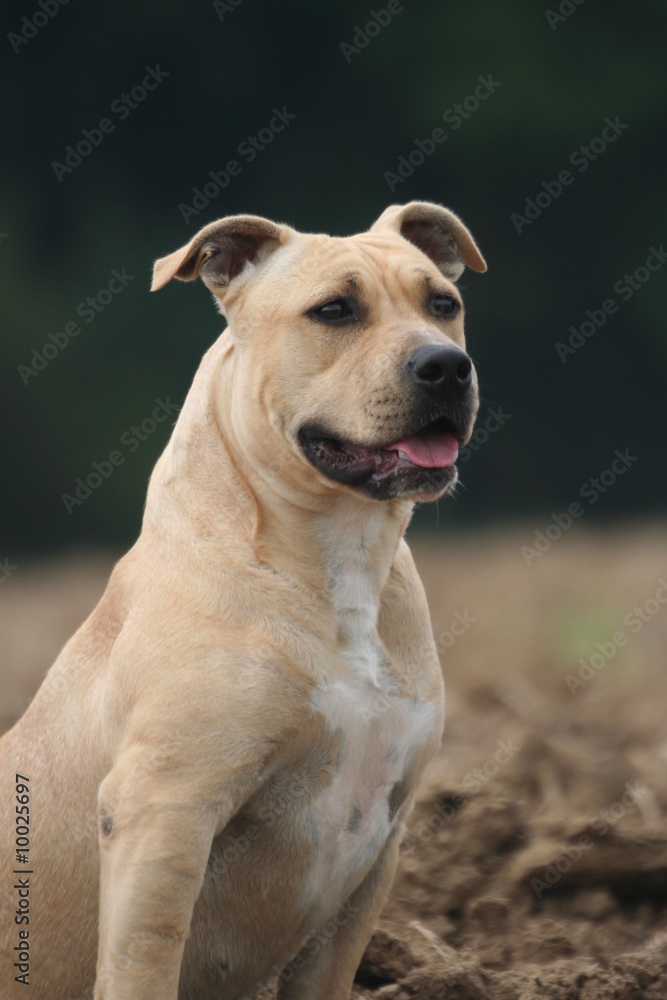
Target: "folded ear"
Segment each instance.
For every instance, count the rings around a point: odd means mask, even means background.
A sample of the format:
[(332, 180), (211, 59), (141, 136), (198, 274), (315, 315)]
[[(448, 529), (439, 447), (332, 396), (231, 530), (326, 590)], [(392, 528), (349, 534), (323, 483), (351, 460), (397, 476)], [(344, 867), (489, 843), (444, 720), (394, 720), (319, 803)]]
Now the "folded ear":
[(456, 281), (463, 272), (465, 265), (478, 272), (487, 271), (487, 265), (469, 231), (455, 214), (442, 206), (428, 202), (414, 201), (404, 205), (396, 205), (388, 207), (371, 228), (371, 232), (386, 229), (395, 231), (412, 243), (434, 262), (441, 272), (452, 281)]
[(220, 294), (235, 277), (239, 276), (248, 264), (257, 264), (265, 259), (286, 240), (290, 230), (263, 218), (249, 215), (239, 215), (221, 219), (203, 228), (187, 245), (155, 262), (151, 291), (159, 290), (173, 278), (185, 281), (193, 281), (199, 276), (214, 293)]

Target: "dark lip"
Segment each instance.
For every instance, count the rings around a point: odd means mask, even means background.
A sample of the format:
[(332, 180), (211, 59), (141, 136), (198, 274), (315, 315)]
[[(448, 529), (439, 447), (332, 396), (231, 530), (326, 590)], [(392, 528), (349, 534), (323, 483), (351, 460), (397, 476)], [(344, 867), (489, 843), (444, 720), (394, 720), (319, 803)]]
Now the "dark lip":
[(464, 436), (459, 426), (448, 417), (440, 416), (434, 419), (417, 423), (383, 444), (359, 444), (334, 435), (326, 428), (316, 425), (305, 425), (298, 433), (299, 442), (304, 453), (313, 466), (333, 481), (362, 490), (379, 499), (385, 499), (395, 496), (406, 496), (416, 493), (441, 493), (457, 476), (455, 465), (445, 468), (423, 468), (414, 465), (406, 459), (402, 459), (389, 447), (393, 442), (428, 429), (434, 429), (453, 434), (461, 444)]

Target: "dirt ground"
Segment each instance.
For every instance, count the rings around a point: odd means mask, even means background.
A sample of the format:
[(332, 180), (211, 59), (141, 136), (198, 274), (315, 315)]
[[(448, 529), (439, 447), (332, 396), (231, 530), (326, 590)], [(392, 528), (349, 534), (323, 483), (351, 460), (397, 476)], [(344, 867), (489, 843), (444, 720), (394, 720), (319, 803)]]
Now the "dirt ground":
[[(353, 996), (359, 1000), (534, 1000), (665, 1000), (667, 996), (667, 649), (667, 526), (657, 525), (593, 532), (578, 524), (539, 556), (522, 555), (521, 546), (533, 546), (535, 527), (455, 539), (441, 527), (442, 541), (413, 539), (413, 548), (428, 595), (447, 688), (447, 725), (440, 754), (431, 766), (409, 824), (393, 892), (360, 968)], [(0, 731), (22, 712), (55, 654), (94, 604), (108, 576), (112, 558), (101, 554), (17, 567), (0, 590), (1, 678)]]

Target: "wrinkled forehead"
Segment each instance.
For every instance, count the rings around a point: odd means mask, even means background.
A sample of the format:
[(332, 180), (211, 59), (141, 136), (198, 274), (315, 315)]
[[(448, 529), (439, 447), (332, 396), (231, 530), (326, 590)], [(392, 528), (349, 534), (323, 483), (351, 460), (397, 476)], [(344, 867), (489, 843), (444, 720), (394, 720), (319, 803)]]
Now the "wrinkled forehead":
[(300, 234), (270, 258), (254, 284), (254, 292), (275, 293), (274, 301), (279, 300), (285, 310), (291, 312), (316, 305), (328, 297), (353, 293), (372, 294), (405, 295), (409, 290), (431, 283), (440, 287), (455, 287), (422, 252), (398, 235), (370, 232), (347, 237), (332, 237), (321, 234)]

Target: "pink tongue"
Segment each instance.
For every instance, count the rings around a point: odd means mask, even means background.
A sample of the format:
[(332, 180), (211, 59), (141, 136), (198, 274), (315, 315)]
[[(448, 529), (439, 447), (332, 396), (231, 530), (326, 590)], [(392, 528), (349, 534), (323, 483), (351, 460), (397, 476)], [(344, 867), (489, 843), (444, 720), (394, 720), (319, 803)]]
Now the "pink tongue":
[(454, 465), (457, 459), (459, 450), (457, 438), (450, 433), (434, 431), (424, 431), (395, 443), (387, 450), (404, 452), (415, 466), (427, 468), (442, 468)]

